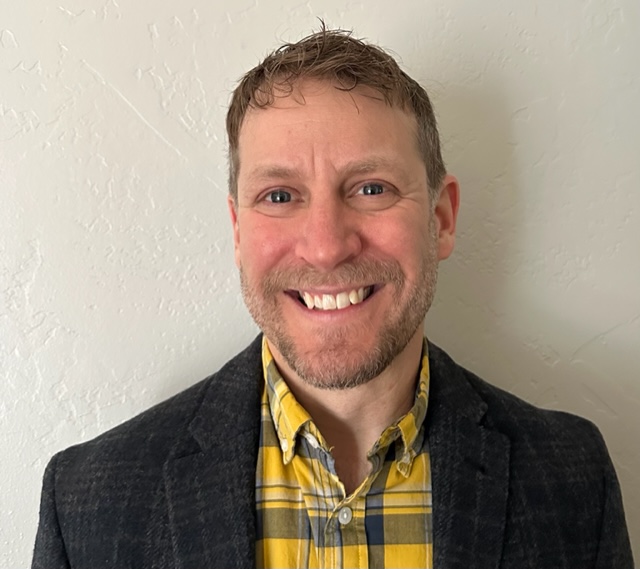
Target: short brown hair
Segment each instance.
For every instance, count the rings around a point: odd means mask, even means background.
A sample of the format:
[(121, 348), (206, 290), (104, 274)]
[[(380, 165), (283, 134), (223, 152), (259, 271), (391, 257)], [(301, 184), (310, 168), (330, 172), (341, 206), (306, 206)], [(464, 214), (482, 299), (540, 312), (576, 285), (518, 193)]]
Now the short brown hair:
[(395, 59), (379, 47), (352, 37), (351, 32), (340, 30), (327, 30), (323, 25), (321, 31), (308, 36), (295, 43), (286, 43), (270, 54), (259, 64), (244, 75), (233, 93), (226, 120), (229, 148), (229, 190), (233, 199), (237, 200), (237, 181), (240, 164), (238, 150), (240, 129), (248, 108), (264, 108), (273, 104), (277, 92), (291, 93), (297, 81), (303, 78), (326, 79), (334, 81), (338, 89), (350, 91), (361, 85), (372, 88), (380, 93), (388, 105), (402, 108), (415, 116), (418, 128), (417, 143), (426, 167), (428, 183), (433, 196), (438, 191), (445, 173), (435, 115), (427, 93), (417, 82), (402, 71)]

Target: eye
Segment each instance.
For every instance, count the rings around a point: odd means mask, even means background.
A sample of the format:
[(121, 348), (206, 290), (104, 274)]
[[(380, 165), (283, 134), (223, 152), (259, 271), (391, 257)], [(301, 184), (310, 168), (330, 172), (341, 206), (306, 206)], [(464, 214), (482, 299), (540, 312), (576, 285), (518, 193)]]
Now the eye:
[(378, 183), (368, 183), (363, 185), (360, 189), (358, 193), (362, 193), (363, 195), (370, 196), (384, 194), (385, 190), (384, 186)]
[(265, 197), (265, 200), (271, 203), (286, 203), (290, 202), (292, 198), (291, 193), (281, 189), (277, 189), (268, 193)]
[(365, 181), (354, 183), (349, 198), (352, 207), (364, 211), (382, 211), (394, 205), (401, 198), (401, 194), (395, 186), (388, 181), (377, 181)]

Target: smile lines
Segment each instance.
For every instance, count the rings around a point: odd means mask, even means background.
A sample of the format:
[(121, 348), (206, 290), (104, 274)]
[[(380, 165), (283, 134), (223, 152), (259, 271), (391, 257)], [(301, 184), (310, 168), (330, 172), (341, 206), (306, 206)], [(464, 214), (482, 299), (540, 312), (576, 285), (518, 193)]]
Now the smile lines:
[(299, 299), (311, 310), (315, 309), (320, 310), (339, 310), (363, 302), (371, 293), (374, 287), (369, 286), (347, 291), (341, 292), (335, 295), (330, 294), (314, 295), (308, 292), (298, 291)]

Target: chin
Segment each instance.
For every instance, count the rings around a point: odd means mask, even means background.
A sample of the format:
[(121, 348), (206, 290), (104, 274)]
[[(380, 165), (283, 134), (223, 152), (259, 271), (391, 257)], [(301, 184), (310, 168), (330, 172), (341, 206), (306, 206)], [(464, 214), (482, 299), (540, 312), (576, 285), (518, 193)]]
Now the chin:
[(415, 331), (411, 333), (407, 331), (403, 334), (393, 336), (386, 334), (380, 334), (368, 345), (355, 346), (349, 340), (354, 335), (335, 334), (330, 337), (316, 338), (318, 345), (314, 347), (297, 345), (295, 341), (280, 337), (275, 342), (276, 347), (293, 372), (304, 382), (314, 387), (325, 389), (350, 389), (367, 383), (380, 375), (405, 348)]

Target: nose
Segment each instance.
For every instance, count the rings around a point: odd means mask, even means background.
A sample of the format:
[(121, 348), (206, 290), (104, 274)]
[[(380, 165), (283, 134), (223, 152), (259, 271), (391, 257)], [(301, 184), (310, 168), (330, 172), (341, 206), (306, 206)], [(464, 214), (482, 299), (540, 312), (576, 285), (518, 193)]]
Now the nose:
[(362, 251), (362, 241), (358, 226), (357, 214), (337, 196), (332, 197), (313, 200), (305, 210), (296, 244), (296, 255), (312, 266), (324, 271), (329, 271), (357, 256)]

